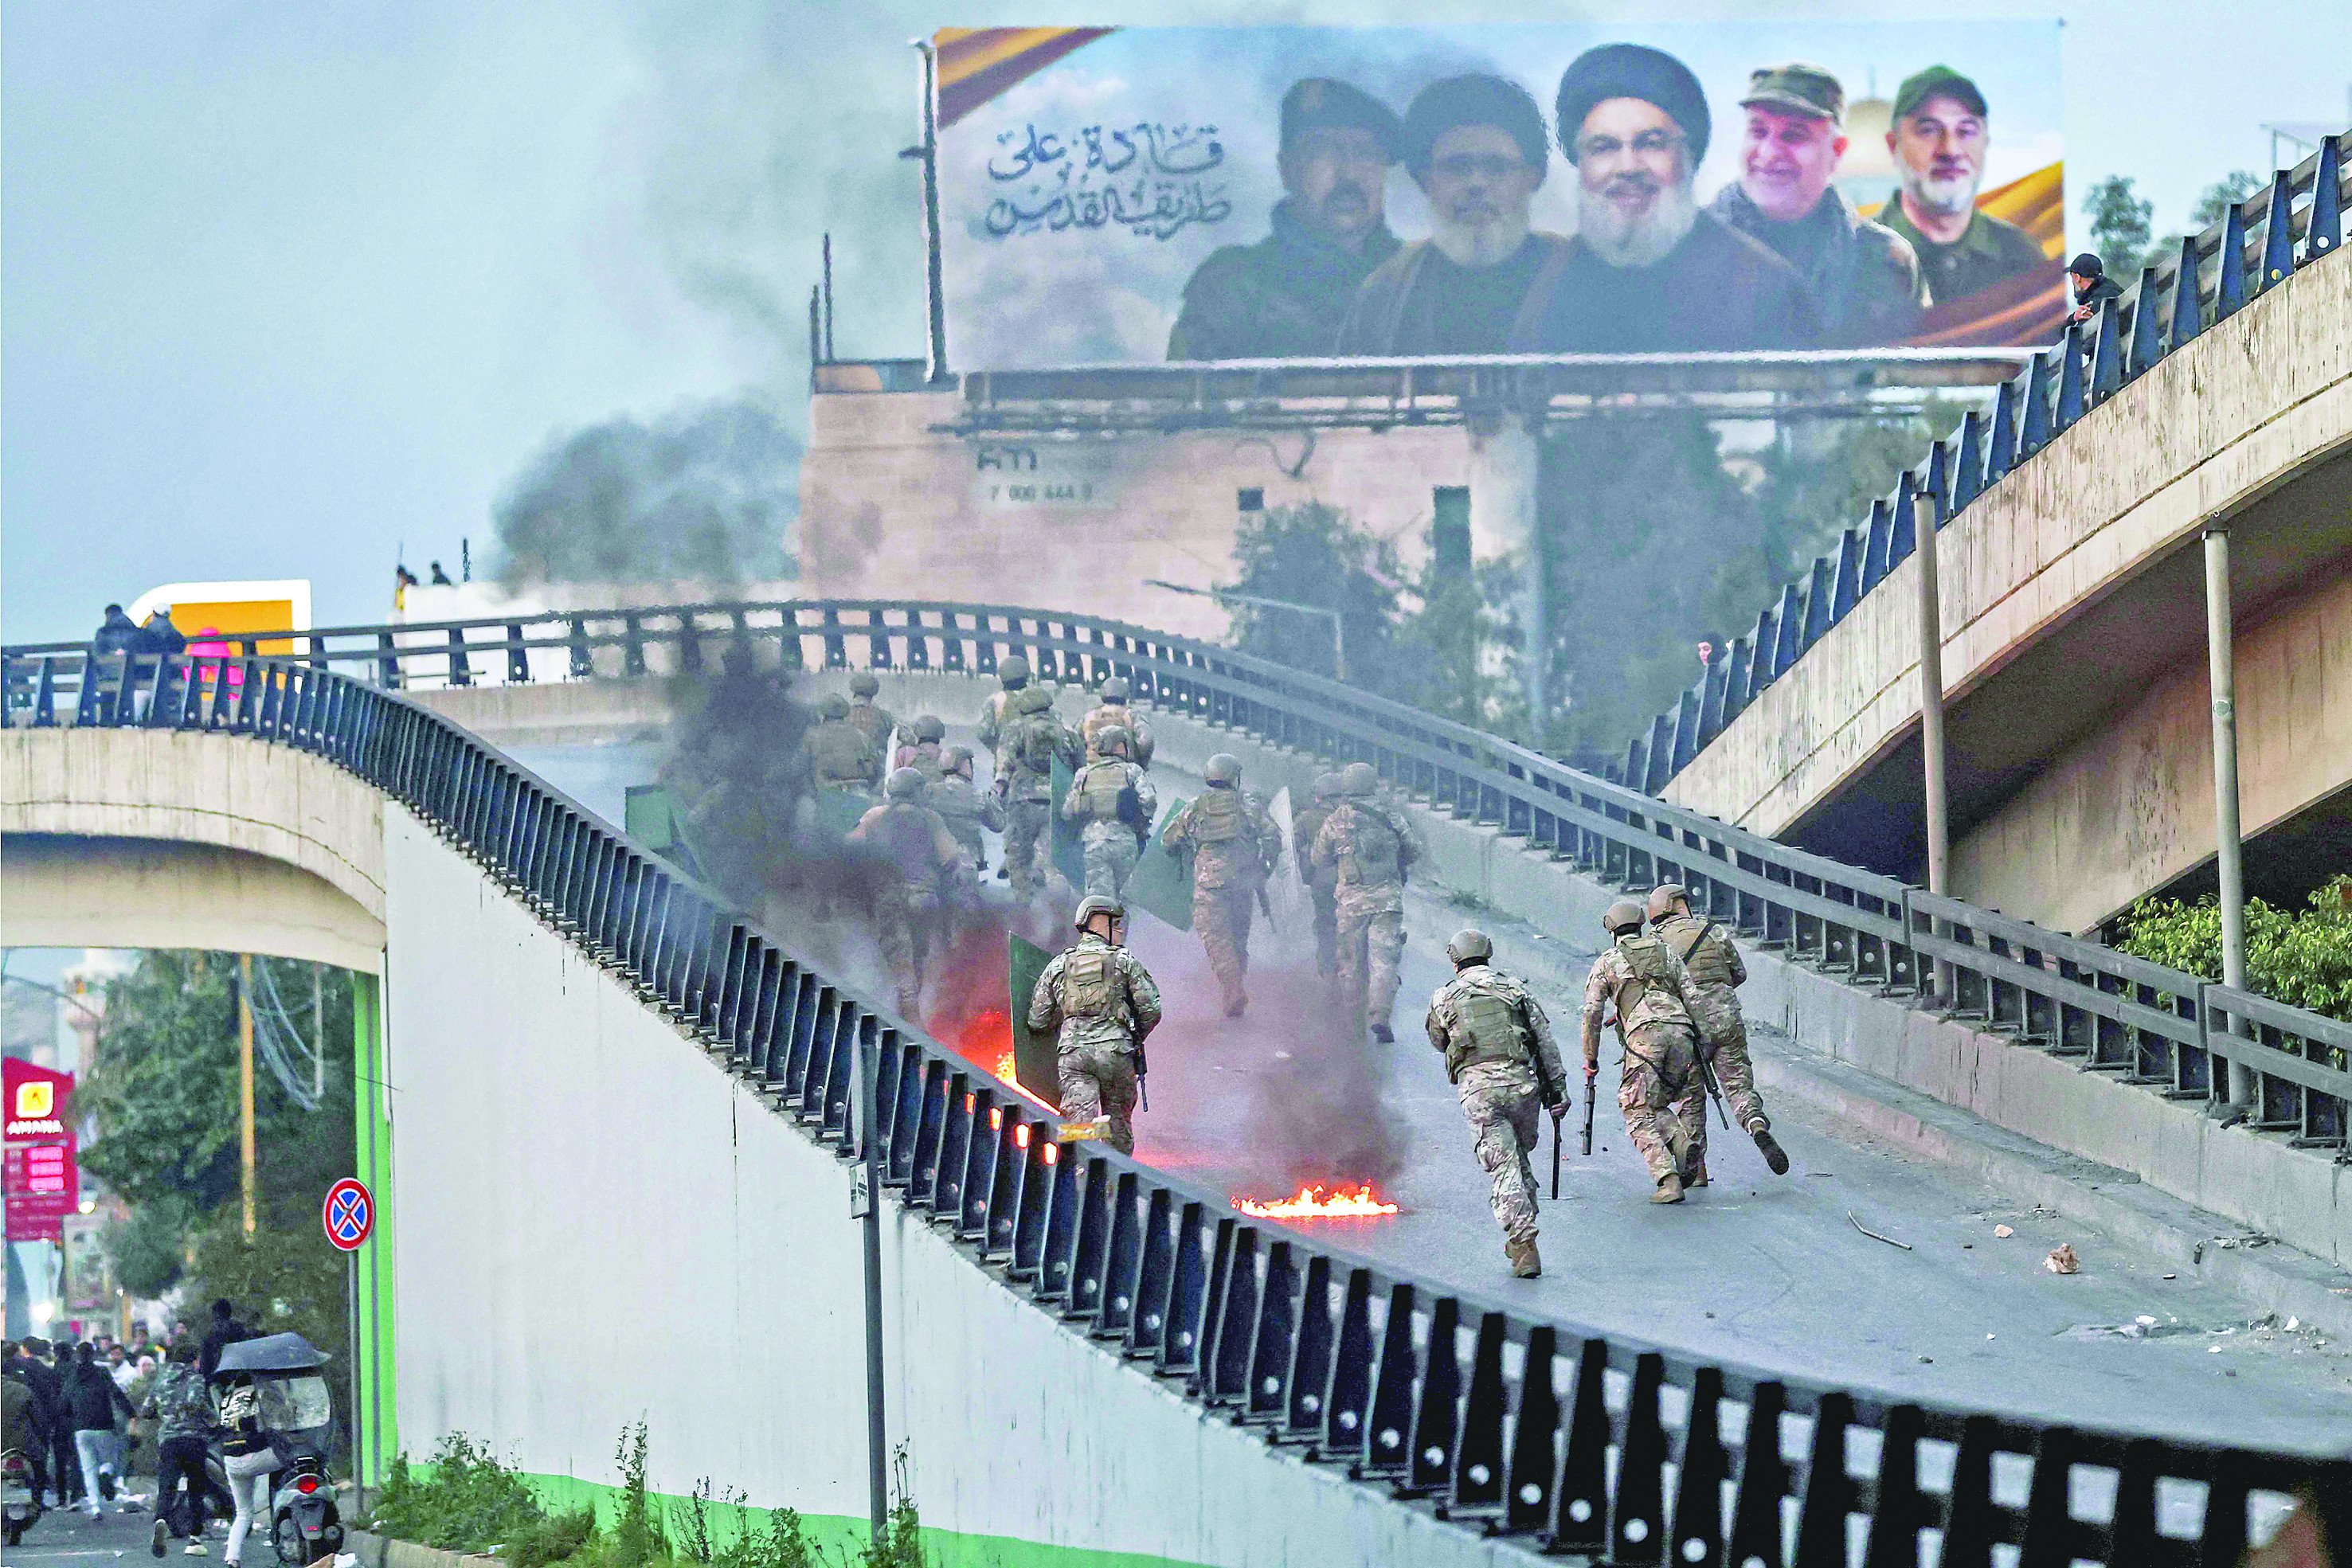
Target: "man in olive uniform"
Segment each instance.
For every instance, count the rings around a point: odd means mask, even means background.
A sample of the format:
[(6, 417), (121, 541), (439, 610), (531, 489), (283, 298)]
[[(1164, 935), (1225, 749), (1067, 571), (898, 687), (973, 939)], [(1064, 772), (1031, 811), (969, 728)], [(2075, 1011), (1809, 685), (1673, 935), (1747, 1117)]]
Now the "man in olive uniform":
[(1014, 705), (1028, 686), (1032, 672), (1026, 657), (1014, 653), (1000, 661), (997, 670), (1001, 689), (989, 697), (976, 728), (980, 745), (992, 750), (997, 777), (1001, 781), (1012, 769), (1005, 747), (1007, 736), (1011, 729)]
[(1102, 682), (1098, 704), (1085, 715), (1078, 728), (1089, 760), (1102, 756), (1099, 742), (1103, 732), (1114, 727), (1125, 730), (1129, 737), (1130, 759), (1148, 771), (1156, 746), (1149, 729), (1128, 706), (1130, 687), (1123, 677), (1112, 676)]
[(1343, 990), (1380, 1043), (1393, 1041), (1390, 1021), (1399, 981), (1398, 967), (1404, 941), (1402, 889), (1409, 868), (1423, 851), (1418, 830), (1404, 811), (1380, 799), (1378, 771), (1370, 764), (1357, 761), (1341, 771), (1342, 798), (1318, 833), (1313, 857), (1316, 868), (1334, 874), (1339, 977)]
[(883, 780), (883, 758), (851, 718), (850, 701), (836, 694), (825, 698), (821, 708), (821, 722), (808, 729), (803, 743), (816, 785), (821, 789), (868, 794)]
[(1546, 1013), (1525, 983), (1492, 967), (1492, 941), (1480, 930), (1465, 928), (1454, 934), (1446, 949), (1457, 975), (1433, 994), (1425, 1021), (1429, 1040), (1442, 1054), (1471, 1128), (1475, 1154), (1492, 1180), (1491, 1204), (1515, 1277), (1536, 1278), (1542, 1272), (1537, 1240), (1537, 1186), (1530, 1159), (1539, 1138), (1537, 1106), (1549, 1110), (1556, 1126), (1569, 1105), (1565, 1074)]
[(977, 869), (986, 867), (982, 831), (1005, 831), (1005, 808), (992, 793), (979, 789), (973, 781), (974, 758), (970, 748), (956, 746), (944, 752), (940, 774), (928, 785), (925, 802), (939, 813)]
[(1314, 863), (1314, 846), (1318, 834), (1340, 796), (1339, 774), (1327, 772), (1314, 780), (1310, 803), (1294, 810), (1292, 821), (1292, 846), (1297, 870), (1311, 901), (1318, 973), (1328, 977), (1337, 971), (1336, 873)]
[(1291, 86), (1280, 106), (1278, 168), (1285, 194), (1271, 214), (1271, 234), (1255, 245), (1222, 246), (1202, 262), (1187, 283), (1166, 356), (1171, 361), (1328, 355), (1332, 351), (1340, 323), (1364, 278), (1400, 248), (1384, 222), (1385, 185), (1398, 131), (1397, 117), (1386, 106), (1349, 82), (1308, 78)]
[(1987, 101), (1974, 81), (1948, 67), (1937, 64), (1908, 78), (1897, 88), (1887, 143), (1901, 182), (1898, 198), (1886, 205), (1879, 221), (1913, 246), (1932, 299), (1939, 308), (1976, 295), (2048, 263), (2038, 242), (2020, 227), (1982, 213), (1975, 205), (1990, 141)]
[(894, 767), (911, 767), (924, 774), (927, 781), (937, 780), (943, 771), (942, 748), (945, 734), (944, 723), (936, 715), (920, 715), (901, 732), (908, 739), (898, 747), (893, 759)]
[(1073, 923), (1080, 935), (1076, 944), (1048, 962), (1033, 990), (1026, 1022), (1033, 1034), (1056, 1033), (1060, 1113), (1066, 1122), (1093, 1121), (1103, 1126), (1103, 1138), (1122, 1154), (1133, 1153), (1132, 1114), (1145, 1067), (1144, 1041), (1162, 1016), (1160, 992), (1145, 967), (1121, 945), (1124, 908), (1113, 900), (1090, 896), (1080, 903)]
[[(1654, 890), (1647, 902), (1649, 927), (1684, 965), (1696, 1001), (1693, 1015), (1702, 1053), (1709, 1062), (1731, 1121), (1749, 1134), (1775, 1175), (1786, 1175), (1789, 1157), (1770, 1134), (1769, 1118), (1757, 1091), (1736, 988), (1748, 977), (1743, 960), (1728, 934), (1712, 920), (1702, 921), (1691, 912), (1684, 887), (1665, 883)], [(1702, 1114), (1685, 1169), (1685, 1186), (1706, 1186), (1706, 1123)]]
[(1241, 791), (1242, 768), (1238, 758), (1222, 752), (1208, 758), (1202, 774), (1207, 786), (1202, 795), (1187, 803), (1164, 830), (1161, 841), (1171, 852), (1190, 860), (1193, 884), (1193, 925), (1223, 993), (1225, 1016), (1238, 1019), (1247, 1007), (1248, 942), (1255, 900), (1283, 852), (1280, 832), (1258, 798)]
[(1124, 885), (1138, 862), (1156, 815), (1156, 791), (1140, 768), (1129, 759), (1129, 735), (1114, 727), (1099, 733), (1100, 758), (1079, 768), (1060, 809), (1064, 820), (1080, 822), (1087, 894), (1116, 900), (1123, 899)]
[(999, 758), (995, 786), (1005, 807), (1004, 872), (1017, 898), (1026, 901), (1035, 883), (1038, 846), (1050, 829), (1052, 809), (1052, 769), (1056, 759), (1076, 769), (1083, 758), (1077, 736), (1062, 724), (1053, 710), (1051, 695), (1043, 689), (1025, 686), (1009, 694), (996, 742)]
[(1611, 905), (1601, 919), (1612, 945), (1596, 959), (1585, 987), (1581, 1019), (1582, 1052), (1588, 1074), (1597, 1070), (1603, 1012), (1612, 1000), (1623, 1056), (1619, 1101), (1630, 1136), (1647, 1165), (1655, 1184), (1652, 1202), (1684, 1202), (1684, 1177), (1706, 1106), (1697, 1064), (1694, 989), (1682, 965), (1663, 939), (1643, 934), (1643, 906), (1622, 900)]
[(848, 719), (866, 737), (877, 755), (886, 759), (891, 757), (893, 737), (899, 726), (896, 716), (875, 704), (879, 688), (878, 677), (868, 672), (858, 672), (850, 678), (851, 707)]
[(925, 780), (914, 768), (901, 768), (888, 775), (886, 801), (866, 810), (847, 836), (848, 844), (864, 851), (872, 861), (871, 891), (876, 938), (896, 984), (901, 1015), (910, 1020), (918, 1019), (924, 966), (942, 904), (952, 902), (971, 875), (971, 862), (940, 815), (924, 804)]

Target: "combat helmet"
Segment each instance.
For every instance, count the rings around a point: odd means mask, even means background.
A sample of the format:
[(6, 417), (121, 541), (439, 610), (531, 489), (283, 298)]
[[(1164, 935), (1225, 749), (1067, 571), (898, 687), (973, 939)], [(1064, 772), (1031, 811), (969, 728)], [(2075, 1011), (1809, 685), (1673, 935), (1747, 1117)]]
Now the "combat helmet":
[(829, 695), (824, 698), (820, 712), (825, 720), (845, 720), (849, 713), (850, 706), (848, 698), (837, 693)]
[(1359, 761), (1348, 765), (1339, 774), (1341, 792), (1349, 798), (1363, 798), (1374, 795), (1379, 789), (1379, 774), (1371, 763)]
[(1131, 737), (1129, 730), (1120, 726), (1110, 726), (1100, 731), (1097, 738), (1097, 747), (1105, 757), (1127, 758), (1130, 750)]
[(1643, 924), (1644, 915), (1643, 906), (1629, 900), (1620, 900), (1611, 904), (1601, 917), (1601, 923), (1606, 932), (1614, 936), (1628, 931), (1638, 932)]
[(852, 675), (848, 684), (853, 697), (871, 700), (879, 691), (879, 682), (877, 677), (870, 672), (859, 672)]
[(1667, 916), (1677, 901), (1686, 901), (1687, 893), (1681, 884), (1670, 882), (1657, 885), (1648, 896), (1646, 906), (1647, 918), (1654, 924)]
[(1468, 963), (1491, 961), (1494, 945), (1486, 934), (1474, 927), (1465, 927), (1456, 932), (1449, 941), (1446, 950), (1449, 958), (1458, 969)]
[(942, 719), (931, 715), (922, 715), (916, 718), (912, 727), (912, 732), (919, 742), (938, 742), (944, 739), (945, 727)]
[(1031, 714), (1049, 711), (1053, 706), (1053, 694), (1039, 686), (1028, 686), (1016, 692), (1016, 701), (1009, 706), (1011, 711), (1017, 714)]
[(1100, 699), (1107, 704), (1123, 704), (1129, 701), (1130, 694), (1129, 683), (1123, 677), (1113, 674), (1102, 683), (1099, 691)]
[(1314, 797), (1321, 801), (1334, 800), (1345, 793), (1339, 774), (1334, 772), (1318, 775), (1313, 782), (1312, 790)]
[(901, 767), (892, 770), (886, 779), (885, 789), (887, 799), (895, 802), (912, 802), (920, 799), (927, 785), (922, 772), (911, 767)]
[(974, 755), (971, 747), (958, 746), (945, 749), (941, 757), (941, 765), (945, 773), (955, 774), (972, 765)]
[(1108, 915), (1115, 920), (1123, 922), (1126, 916), (1123, 904), (1116, 899), (1100, 895), (1091, 895), (1080, 901), (1073, 918), (1074, 928), (1082, 931), (1086, 930), (1090, 920), (1097, 915)]
[(1227, 753), (1217, 753), (1209, 758), (1204, 765), (1202, 777), (1206, 784), (1237, 787), (1242, 779), (1242, 766), (1238, 758)]
[(1027, 684), (1031, 676), (1031, 667), (1026, 658), (1019, 654), (1012, 654), (999, 661), (997, 671), (1002, 686), (1008, 691), (1018, 691)]

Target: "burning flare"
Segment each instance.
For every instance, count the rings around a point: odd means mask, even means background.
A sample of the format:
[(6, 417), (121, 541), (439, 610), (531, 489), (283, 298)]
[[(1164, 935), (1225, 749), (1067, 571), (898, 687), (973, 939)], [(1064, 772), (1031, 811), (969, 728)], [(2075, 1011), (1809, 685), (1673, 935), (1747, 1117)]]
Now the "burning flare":
[(1240, 1212), (1252, 1217), (1282, 1219), (1380, 1217), (1400, 1213), (1398, 1205), (1379, 1199), (1369, 1183), (1358, 1184), (1353, 1189), (1335, 1188), (1327, 1193), (1321, 1186), (1304, 1186), (1294, 1197), (1269, 1201), (1237, 1197), (1232, 1200)]

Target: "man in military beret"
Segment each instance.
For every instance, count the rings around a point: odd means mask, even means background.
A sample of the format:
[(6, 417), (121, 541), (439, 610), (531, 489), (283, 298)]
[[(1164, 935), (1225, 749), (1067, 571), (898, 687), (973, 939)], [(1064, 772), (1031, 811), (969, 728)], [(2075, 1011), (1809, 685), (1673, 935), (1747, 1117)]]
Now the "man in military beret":
[(1828, 347), (1864, 347), (1899, 342), (1911, 334), (1927, 301), (1916, 256), (1909, 243), (1881, 225), (1863, 219), (1832, 181), (1849, 143), (1843, 131), (1844, 94), (1839, 78), (1820, 66), (1794, 62), (1754, 71), (1741, 106), (1747, 114), (1739, 179), (1719, 192), (1708, 210), (1731, 226), (1769, 246), (1801, 273), (1809, 288)]
[(1399, 124), (1392, 110), (1346, 81), (1310, 77), (1293, 85), (1281, 102), (1278, 167), (1286, 194), (1272, 211), (1270, 235), (1254, 245), (1220, 247), (1201, 264), (1186, 285), (1181, 314), (1170, 336), (1170, 361), (1322, 356), (1330, 352), (1342, 318), (1364, 277), (1396, 252), (1400, 244), (1385, 225), (1385, 184)]
[(1926, 284), (1938, 307), (1974, 296), (2046, 262), (2040, 245), (2022, 229), (1978, 211), (1975, 204), (1989, 147), (1988, 102), (1972, 80), (1946, 66), (1936, 64), (1906, 78), (1896, 90), (1887, 142), (1900, 178), (1900, 196), (1884, 215), (1885, 225), (1908, 242), (1917, 254)]
[(1401, 156), (1431, 207), (1432, 238), (1405, 246), (1367, 278), (1340, 330), (1339, 352), (1350, 355), (1495, 354), (1518, 349), (1533, 325), (1533, 309), (1556, 278), (1568, 247), (1559, 236), (1530, 232), (1531, 200), (1548, 172), (1549, 141), (1540, 110), (1524, 88), (1497, 77), (1474, 74), (1443, 79), (1421, 90), (1408, 110), (1400, 141)]
[(1778, 254), (1697, 206), (1693, 180), (1708, 144), (1712, 120), (1698, 80), (1680, 60), (1649, 47), (1612, 43), (1586, 51), (1563, 74), (1556, 102), (1559, 141), (1579, 174), (1579, 231), (1566, 266), (1548, 297), (1530, 348), (1546, 352), (1658, 352), (1806, 348), (1816, 345), (1819, 326), (1801, 278)]

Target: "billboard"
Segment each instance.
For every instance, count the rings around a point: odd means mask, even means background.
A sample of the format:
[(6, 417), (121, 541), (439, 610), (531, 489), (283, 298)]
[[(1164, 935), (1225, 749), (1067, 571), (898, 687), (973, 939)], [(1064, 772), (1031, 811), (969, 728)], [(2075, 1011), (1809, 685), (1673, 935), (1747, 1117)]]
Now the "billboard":
[(79, 1200), (76, 1135), (69, 1117), (75, 1075), (43, 1069), (17, 1057), (0, 1058), (0, 1188), (5, 1188), (5, 1233), (9, 1241), (62, 1240), (64, 1218), (75, 1210)]
[(941, 246), (950, 340), (960, 363), (984, 369), (1272, 357), (1723, 350), (2046, 342), (2065, 314), (2058, 22), (1991, 20), (1514, 25), (1436, 28), (952, 28), (938, 34)]

